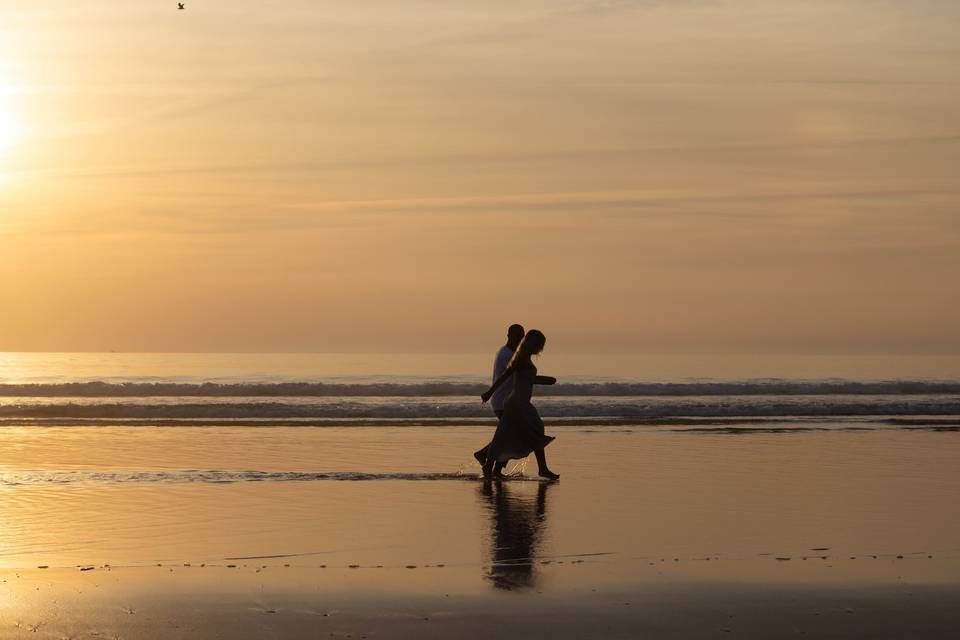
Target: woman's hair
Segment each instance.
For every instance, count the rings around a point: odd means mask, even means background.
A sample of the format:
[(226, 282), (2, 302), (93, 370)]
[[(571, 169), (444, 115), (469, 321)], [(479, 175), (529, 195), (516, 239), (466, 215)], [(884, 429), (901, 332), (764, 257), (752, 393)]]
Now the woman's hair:
[(511, 361), (509, 366), (514, 367), (526, 366), (532, 363), (531, 356), (540, 353), (544, 348), (546, 339), (544, 334), (540, 331), (536, 329), (532, 329), (525, 334), (523, 339), (518, 346)]

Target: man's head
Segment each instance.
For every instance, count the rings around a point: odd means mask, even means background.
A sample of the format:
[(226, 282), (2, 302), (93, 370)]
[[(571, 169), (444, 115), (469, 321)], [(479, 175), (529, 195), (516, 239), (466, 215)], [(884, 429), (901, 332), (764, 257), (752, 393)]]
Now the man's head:
[(525, 331), (522, 325), (517, 324), (513, 324), (508, 328), (507, 339), (507, 346), (515, 351), (525, 335)]

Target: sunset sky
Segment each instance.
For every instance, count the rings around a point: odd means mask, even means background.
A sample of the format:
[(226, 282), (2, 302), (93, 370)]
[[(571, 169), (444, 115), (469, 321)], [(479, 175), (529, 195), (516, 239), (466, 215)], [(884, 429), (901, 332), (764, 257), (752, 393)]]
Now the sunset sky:
[(960, 4), (954, 0), (577, 0), (356, 0), (187, 0), (185, 12), (168, 0), (4, 1), (0, 5), (0, 350), (261, 351), (486, 350), (511, 321), (541, 328), (565, 350), (703, 352), (960, 354)]

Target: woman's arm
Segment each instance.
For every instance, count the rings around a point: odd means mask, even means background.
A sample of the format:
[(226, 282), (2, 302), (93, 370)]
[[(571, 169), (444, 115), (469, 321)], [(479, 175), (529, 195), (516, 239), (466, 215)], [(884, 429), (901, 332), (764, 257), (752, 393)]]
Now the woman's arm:
[(557, 379), (553, 377), (549, 376), (538, 376), (540, 375), (534, 377), (534, 384), (545, 385), (552, 385), (556, 383)]
[(514, 372), (514, 366), (510, 364), (488, 390), (481, 395), (482, 402), (486, 403), (492, 396), (495, 390), (503, 384)]

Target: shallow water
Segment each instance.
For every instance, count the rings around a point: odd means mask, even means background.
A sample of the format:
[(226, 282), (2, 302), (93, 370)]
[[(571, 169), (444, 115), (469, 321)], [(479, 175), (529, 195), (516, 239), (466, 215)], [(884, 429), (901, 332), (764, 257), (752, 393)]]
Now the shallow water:
[(956, 582), (960, 532), (960, 435), (954, 432), (867, 431), (816, 431), (799, 433), (695, 434), (670, 430), (564, 426), (550, 429), (558, 440), (547, 449), (551, 465), (564, 477), (556, 484), (517, 480), (488, 486), (474, 478), (478, 467), (469, 454), (491, 435), (492, 425), (479, 426), (387, 427), (9, 427), (0, 429), (0, 563), (7, 567), (254, 562), (328, 568), (434, 566), (465, 569), (461, 579), (486, 587), (503, 580), (522, 585), (536, 582), (542, 562), (565, 562), (608, 583), (630, 583), (648, 563), (672, 562), (692, 573), (743, 579), (787, 561), (829, 564), (832, 578), (866, 579), (890, 562), (909, 562), (914, 580)]

